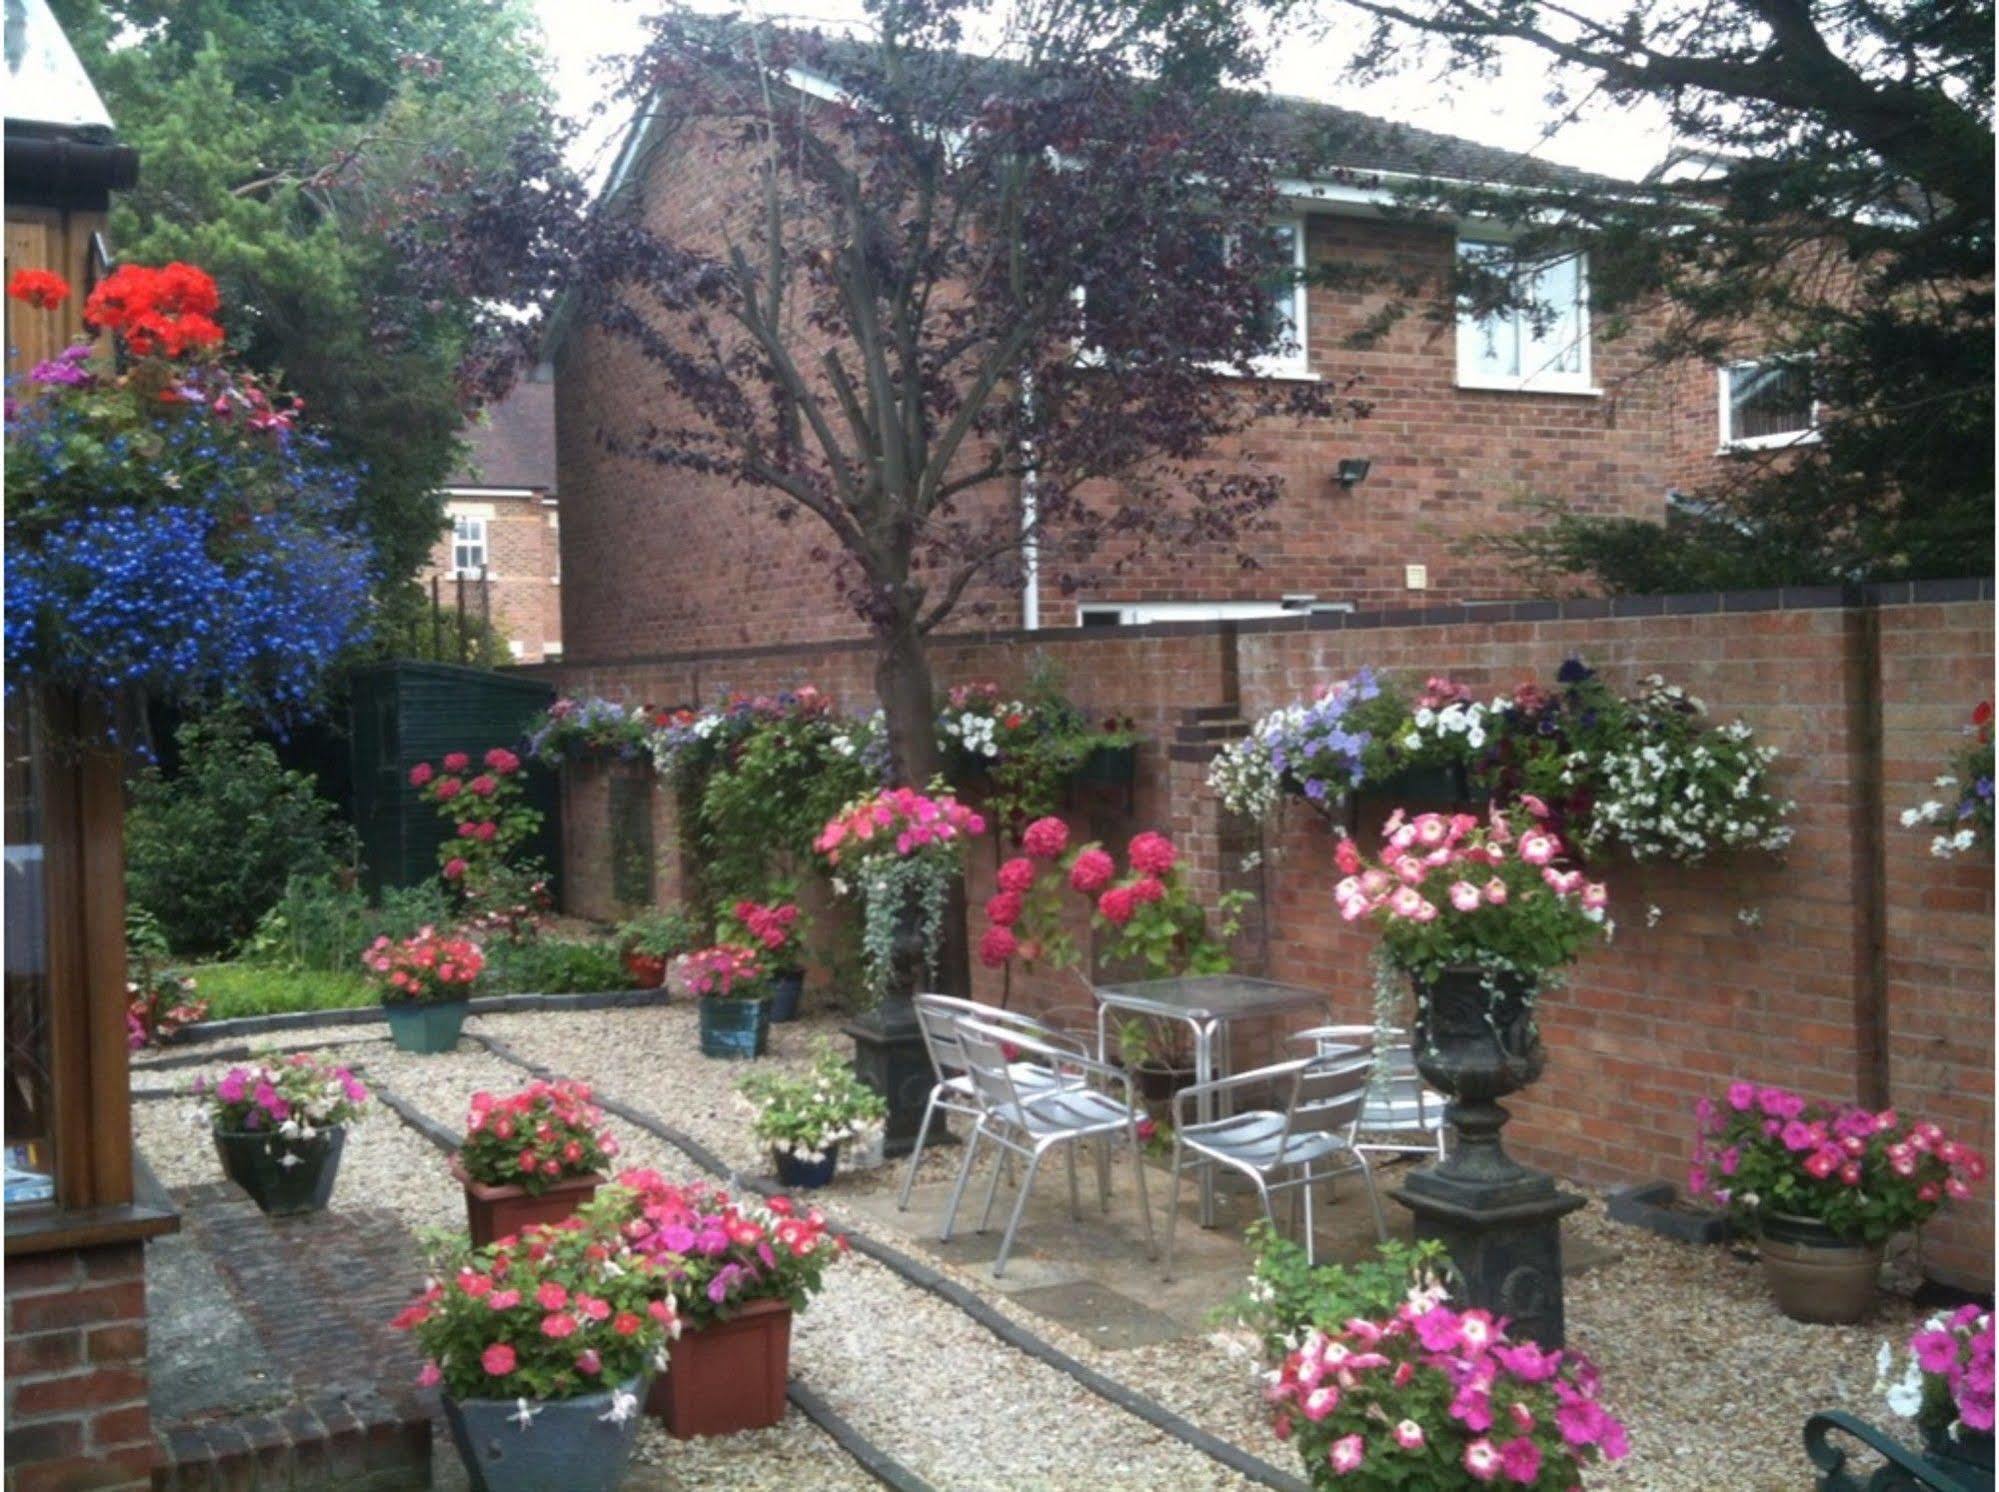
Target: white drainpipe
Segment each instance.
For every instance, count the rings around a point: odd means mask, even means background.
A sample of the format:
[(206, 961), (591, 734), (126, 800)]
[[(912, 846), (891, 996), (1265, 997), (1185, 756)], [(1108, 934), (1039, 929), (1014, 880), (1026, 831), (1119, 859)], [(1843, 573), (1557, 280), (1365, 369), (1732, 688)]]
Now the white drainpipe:
[[(1033, 535), (1038, 514), (1037, 476), (1033, 468), (1031, 442), (1022, 440), (1023, 463), (1020, 484), (1021, 525), (1023, 533), (1022, 554), (1023, 565), (1022, 624), (1026, 630), (1038, 630), (1040, 626), (1038, 539)], [(1031, 418), (1031, 374), (1023, 373), (1023, 406)]]

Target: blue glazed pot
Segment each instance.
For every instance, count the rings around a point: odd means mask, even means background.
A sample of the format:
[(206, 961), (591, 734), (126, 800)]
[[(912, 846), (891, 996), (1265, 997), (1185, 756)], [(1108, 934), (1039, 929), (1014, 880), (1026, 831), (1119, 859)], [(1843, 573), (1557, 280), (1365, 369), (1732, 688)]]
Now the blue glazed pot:
[(699, 1000), (700, 1050), (704, 1056), (732, 1060), (750, 1060), (765, 1053), (768, 1043), (769, 1003), (765, 998), (741, 999), (708, 995)]
[(770, 977), (770, 1020), (776, 1024), (794, 1021), (799, 1018), (804, 982), (803, 970), (786, 970)]
[(384, 1005), (394, 1044), (398, 1050), (414, 1054), (437, 1054), (451, 1051), (455, 1048), (470, 1002), (464, 999), (446, 1002), (401, 1002)]
[(613, 1391), (567, 1399), (527, 1401), (530, 1415), (523, 1424), (521, 1405), (515, 1400), (455, 1400), (447, 1394), (441, 1399), (446, 1421), (474, 1492), (615, 1492), (624, 1476), (643, 1411), (646, 1386), (636, 1377), (618, 1387), (637, 1401), (621, 1423), (612, 1421)]
[(818, 1189), (830, 1184), (835, 1177), (838, 1159), (838, 1145), (834, 1144), (826, 1151), (823, 1159), (817, 1163), (804, 1161), (792, 1154), (773, 1150), (776, 1174), (781, 1185), (789, 1189), (802, 1190)]

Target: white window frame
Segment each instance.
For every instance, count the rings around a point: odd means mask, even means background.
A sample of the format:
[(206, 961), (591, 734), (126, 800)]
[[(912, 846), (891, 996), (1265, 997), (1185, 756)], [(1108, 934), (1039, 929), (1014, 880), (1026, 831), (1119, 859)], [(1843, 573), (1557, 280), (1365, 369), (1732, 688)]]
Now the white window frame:
[[(1590, 307), (1590, 269), (1587, 251), (1578, 251), (1573, 257), (1577, 262), (1577, 301), (1574, 318), (1579, 354), (1579, 370), (1525, 372), (1517, 376), (1493, 376), (1468, 367), (1465, 353), (1467, 332), (1475, 323), (1461, 309), (1454, 312), (1454, 354), (1456, 387), (1467, 390), (1562, 394), (1601, 398), (1602, 390), (1594, 383)], [(1501, 235), (1461, 231), (1455, 237), (1454, 256), (1461, 255), (1467, 244), (1493, 245), (1505, 242)], [(1510, 313), (1518, 321), (1530, 315), (1524, 306)]]
[(1086, 617), (1115, 617), (1114, 626), (1133, 626), (1167, 622), (1268, 619), (1302, 614), (1298, 608), (1279, 601), (1189, 601), (1179, 602), (1082, 602), (1076, 608), (1076, 626), (1087, 626)]
[[(465, 578), (474, 579), (490, 575), (490, 517), (482, 514), (452, 513), (451, 517), (452, 525), (450, 578)], [(476, 550), (484, 562), (479, 565), (470, 567), (459, 565), (460, 544), (472, 545), (476, 542)], [(477, 524), (479, 529), (476, 541), (461, 533), (460, 526)]]
[(1288, 226), (1292, 230), (1294, 279), (1290, 287), (1292, 297), (1291, 330), (1292, 351), (1286, 354), (1260, 355), (1250, 362), (1254, 377), (1300, 381), (1318, 381), (1319, 376), (1310, 370), (1308, 346), (1308, 288), (1303, 276), (1308, 264), (1307, 241), (1308, 218), (1303, 214), (1286, 214), (1271, 219), (1269, 226), (1275, 228)]
[(1756, 368), (1779, 359), (1766, 357), (1736, 360), (1719, 366), (1717, 372), (1718, 428), (1719, 438), (1717, 454), (1759, 450), (1780, 449), (1817, 444), (1821, 438), (1819, 427), (1820, 401), (1812, 399), (1808, 425), (1804, 429), (1756, 436), (1735, 437), (1732, 431), (1732, 380), (1736, 371)]

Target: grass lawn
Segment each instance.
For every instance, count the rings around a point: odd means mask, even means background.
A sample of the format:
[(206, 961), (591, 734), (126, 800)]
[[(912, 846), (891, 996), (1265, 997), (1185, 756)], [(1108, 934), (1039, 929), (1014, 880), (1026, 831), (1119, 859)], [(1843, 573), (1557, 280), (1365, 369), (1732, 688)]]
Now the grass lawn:
[(209, 1020), (291, 1011), (368, 1006), (379, 1002), (359, 974), (275, 969), (235, 961), (189, 966), (184, 972), (195, 979), (197, 996), (209, 1002)]

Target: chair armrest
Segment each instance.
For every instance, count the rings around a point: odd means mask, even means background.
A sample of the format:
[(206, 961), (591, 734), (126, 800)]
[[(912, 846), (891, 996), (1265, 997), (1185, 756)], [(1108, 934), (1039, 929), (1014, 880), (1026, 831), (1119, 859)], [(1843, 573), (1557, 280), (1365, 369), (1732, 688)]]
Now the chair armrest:
[(1175, 1129), (1186, 1127), (1184, 1104), (1252, 1084), (1265, 1084), (1295, 1077), (1319, 1058), (1305, 1057), (1267, 1066), (1227, 1077), (1194, 1084), (1180, 1090), (1173, 1098)]
[(1122, 1084), (1126, 1093), (1126, 1102), (1130, 1102), (1132, 1088), (1130, 1076), (1125, 1071), (1087, 1055), (1039, 1038), (1023, 1035), (1011, 1038), (1023, 1055), (1038, 1054), (1045, 1064), (1059, 1074), (1074, 1072), (1095, 1075), (1108, 1081)]

